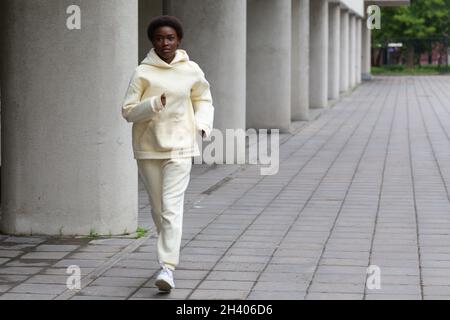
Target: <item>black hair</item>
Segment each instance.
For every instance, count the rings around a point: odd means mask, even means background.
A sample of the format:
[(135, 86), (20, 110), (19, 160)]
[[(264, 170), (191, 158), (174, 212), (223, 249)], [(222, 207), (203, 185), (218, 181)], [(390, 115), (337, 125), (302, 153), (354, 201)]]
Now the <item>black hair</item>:
[(153, 41), (156, 30), (161, 27), (168, 26), (173, 28), (176, 32), (179, 39), (180, 40), (182, 40), (184, 35), (182, 25), (179, 19), (173, 16), (163, 15), (162, 16), (158, 16), (152, 19), (148, 27), (147, 32), (148, 40)]

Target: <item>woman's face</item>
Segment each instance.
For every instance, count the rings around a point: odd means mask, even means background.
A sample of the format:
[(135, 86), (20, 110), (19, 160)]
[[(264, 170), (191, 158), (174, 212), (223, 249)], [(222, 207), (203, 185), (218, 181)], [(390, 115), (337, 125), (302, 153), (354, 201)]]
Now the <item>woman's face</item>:
[(174, 58), (176, 54), (176, 51), (180, 43), (180, 41), (175, 30), (171, 27), (167, 26), (164, 26), (156, 29), (152, 43), (154, 47), (156, 52), (165, 62), (170, 63)]

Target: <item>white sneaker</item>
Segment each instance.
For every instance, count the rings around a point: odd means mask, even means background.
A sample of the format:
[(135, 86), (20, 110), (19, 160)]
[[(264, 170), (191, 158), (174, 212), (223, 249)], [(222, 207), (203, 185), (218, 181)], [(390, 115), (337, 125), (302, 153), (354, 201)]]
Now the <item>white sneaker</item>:
[(169, 292), (176, 287), (175, 286), (173, 275), (173, 271), (166, 267), (166, 266), (162, 265), (162, 268), (158, 274), (156, 280), (155, 284), (159, 289), (161, 291), (165, 292)]

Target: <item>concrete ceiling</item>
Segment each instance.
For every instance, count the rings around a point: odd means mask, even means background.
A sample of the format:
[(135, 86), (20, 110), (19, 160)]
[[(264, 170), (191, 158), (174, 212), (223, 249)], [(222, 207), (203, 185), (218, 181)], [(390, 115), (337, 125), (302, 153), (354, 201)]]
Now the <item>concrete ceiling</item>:
[(401, 6), (410, 5), (410, 0), (366, 0), (365, 3), (367, 5), (390, 6)]

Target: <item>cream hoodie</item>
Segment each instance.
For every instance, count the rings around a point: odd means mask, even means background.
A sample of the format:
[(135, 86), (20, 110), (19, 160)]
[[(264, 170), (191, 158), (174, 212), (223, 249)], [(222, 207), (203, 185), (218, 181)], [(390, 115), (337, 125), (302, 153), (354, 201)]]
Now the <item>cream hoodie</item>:
[[(163, 61), (152, 48), (148, 55), (136, 69), (129, 85), (122, 108), (122, 115), (129, 122), (133, 123), (132, 135), (134, 155), (135, 159), (164, 159), (199, 156), (199, 151), (195, 136), (203, 129), (208, 137), (213, 127), (214, 110), (209, 84), (199, 66), (189, 58), (185, 50), (177, 49), (175, 59), (169, 64)], [(160, 97), (164, 92), (166, 96), (166, 105), (164, 109)]]

